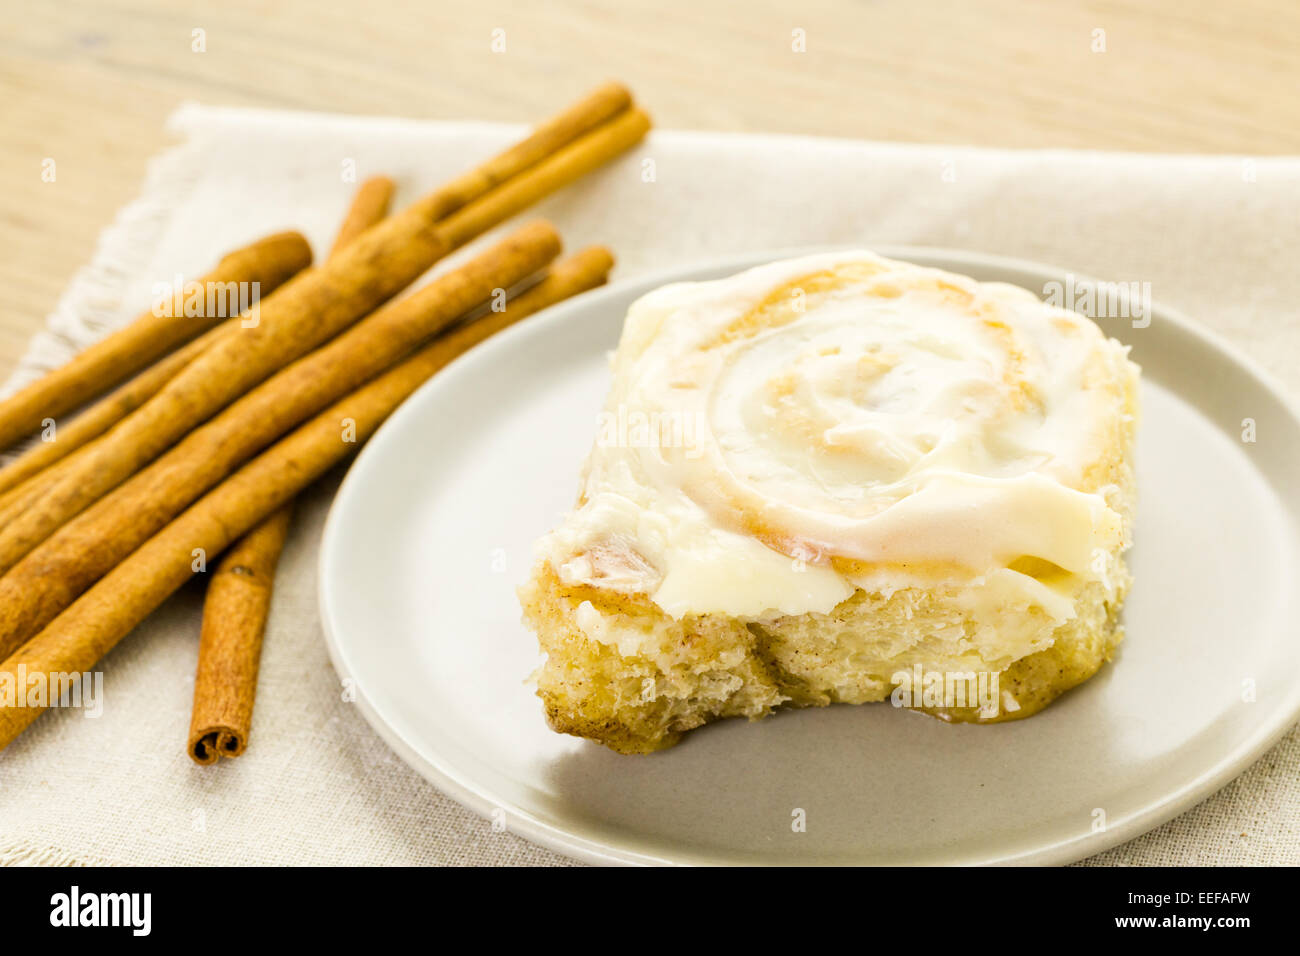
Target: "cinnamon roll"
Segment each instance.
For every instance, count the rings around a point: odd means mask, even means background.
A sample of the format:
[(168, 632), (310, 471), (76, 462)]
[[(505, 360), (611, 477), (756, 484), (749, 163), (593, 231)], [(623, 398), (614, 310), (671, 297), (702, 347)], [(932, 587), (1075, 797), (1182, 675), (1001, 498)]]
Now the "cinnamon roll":
[(536, 681), (551, 726), (632, 754), (675, 744), (683, 732), (718, 717), (763, 717), (777, 707), (888, 701), (951, 721), (992, 722), (1029, 716), (1100, 669), (1123, 636), (1118, 616), (1130, 579), (1124, 560), (1133, 519), (1138, 367), (1086, 317), (1045, 304), (1027, 290), (852, 251), (776, 262), (715, 282), (669, 284), (631, 306), (613, 362), (613, 381), (572, 513), (537, 544), (537, 564), (520, 593), (525, 618), (547, 655)]

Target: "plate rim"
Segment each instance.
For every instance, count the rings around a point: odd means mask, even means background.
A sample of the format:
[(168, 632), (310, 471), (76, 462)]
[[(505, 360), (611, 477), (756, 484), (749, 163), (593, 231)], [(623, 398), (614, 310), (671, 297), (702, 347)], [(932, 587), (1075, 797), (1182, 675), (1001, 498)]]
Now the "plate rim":
[[(466, 352), (428, 379), (384, 420), (352, 461), (328, 511), (321, 536), (317, 560), (318, 610), (330, 662), (341, 679), (351, 680), (357, 706), (369, 726), (404, 762), (446, 795), (481, 816), (490, 817), (498, 808), (507, 810), (508, 831), (565, 856), (596, 865), (735, 865), (736, 859), (686, 851), (666, 856), (619, 845), (551, 825), (518, 806), (504, 807), (450, 769), (426, 758), (393, 727), (353, 675), (331, 618), (327, 583), (331, 556), (337, 550), (343, 511), (353, 495), (363, 465), (387, 432), (395, 433), (425, 391), (439, 387), (449, 375), (475, 363), (489, 362), (494, 351), (510, 348), (513, 338), (544, 325), (561, 323), (577, 303), (587, 307), (608, 298), (621, 298), (633, 287), (647, 291), (670, 282), (689, 281), (705, 273), (729, 274), (769, 262), (796, 256), (866, 248), (862, 244), (842, 243), (787, 247), (732, 254), (695, 263), (684, 262), (611, 283), (571, 298), (493, 336)], [(1298, 681), (1274, 721), (1261, 724), (1243, 745), (1178, 788), (1117, 821), (1110, 821), (1103, 835), (1081, 835), (1005, 856), (994, 854), (977, 862), (989, 865), (1058, 865), (1078, 861), (1139, 837), (1200, 804), (1251, 767), (1300, 721), (1300, 685)], [(1152, 318), (1170, 322), (1209, 350), (1219, 353), (1257, 381), (1300, 428), (1300, 404), (1279, 379), (1219, 333), (1204, 326), (1177, 309), (1152, 302)], [(869, 247), (878, 255), (905, 260), (915, 255), (998, 271), (1061, 277), (1072, 274), (1076, 282), (1097, 281), (1088, 274), (1029, 259), (976, 251), (924, 245), (883, 244)]]

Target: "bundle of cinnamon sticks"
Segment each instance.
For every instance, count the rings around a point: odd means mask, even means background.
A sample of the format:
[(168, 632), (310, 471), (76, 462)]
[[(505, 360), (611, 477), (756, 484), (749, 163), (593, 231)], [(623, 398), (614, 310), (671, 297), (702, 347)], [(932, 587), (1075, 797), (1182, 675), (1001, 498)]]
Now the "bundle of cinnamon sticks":
[[(261, 647), (277, 559), (290, 528), (292, 500), (309, 483), (355, 451), (393, 409), (432, 374), (484, 338), (530, 314), (604, 282), (614, 262), (608, 251), (595, 246), (557, 263), (561, 242), (550, 223), (531, 222), (401, 300), (392, 298), (450, 252), (628, 149), (644, 137), (650, 122), (623, 87), (609, 83), (543, 124), (514, 146), (390, 217), (393, 182), (381, 177), (362, 184), (326, 261), (312, 268), (308, 243), (296, 233), (279, 233), (227, 256), (197, 285), (255, 284), (261, 294), (250, 310), (228, 317), (187, 299), (148, 313), (0, 404), (0, 448), (40, 429), (40, 441), (0, 470), (0, 682), (76, 680), (180, 586), (219, 555), (205, 601), (188, 753), (199, 764), (242, 754), (249, 738)], [(21, 695), (0, 698), (0, 750), (13, 741), (50, 703)], [(103, 395), (65, 423), (63, 415)]]

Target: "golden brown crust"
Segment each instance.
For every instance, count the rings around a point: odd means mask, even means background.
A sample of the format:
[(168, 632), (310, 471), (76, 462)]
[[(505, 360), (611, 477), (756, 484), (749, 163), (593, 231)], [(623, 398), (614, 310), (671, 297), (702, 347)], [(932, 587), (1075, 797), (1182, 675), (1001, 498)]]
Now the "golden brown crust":
[[(887, 701), (897, 684), (890, 677), (940, 653), (922, 641), (895, 658), (860, 659), (879, 637), (871, 631), (962, 628), (962, 616), (949, 605), (953, 593), (943, 590), (903, 589), (886, 597), (858, 591), (826, 615), (795, 615), (748, 623), (722, 616), (702, 615), (673, 620), (643, 595), (628, 595), (586, 586), (566, 586), (544, 561), (520, 592), (526, 622), (536, 631), (547, 659), (536, 679), (549, 726), (555, 731), (595, 740), (622, 754), (647, 753), (677, 744), (685, 731), (717, 719), (738, 716), (758, 719), (778, 708)], [(997, 668), (998, 709), (995, 716), (983, 716), (976, 707), (928, 707), (918, 702), (914, 709), (949, 722), (992, 723), (1029, 717), (1092, 676), (1109, 660), (1124, 634), (1117, 621), (1124, 589), (1108, 603), (1099, 584), (1088, 584), (1077, 597), (1081, 615), (1051, 630), (1047, 648)], [(956, 662), (959, 670), (985, 671), (991, 666), (970, 655)], [(607, 641), (592, 638), (582, 627), (599, 628), (604, 622), (611, 628)], [(619, 635), (643, 635), (642, 646), (619, 648)]]

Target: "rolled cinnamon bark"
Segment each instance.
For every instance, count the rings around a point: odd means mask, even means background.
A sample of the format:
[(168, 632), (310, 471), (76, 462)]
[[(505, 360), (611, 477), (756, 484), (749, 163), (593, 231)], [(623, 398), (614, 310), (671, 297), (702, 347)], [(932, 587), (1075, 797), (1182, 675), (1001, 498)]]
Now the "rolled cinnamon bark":
[(275, 570), (292, 518), (292, 503), (280, 507), (235, 543), (224, 556), (208, 582), (201, 631), (194, 700), (188, 743), (189, 756), (201, 765), (213, 764), (221, 757), (235, 758), (244, 752), (250, 732), (263, 637), (273, 589)]
[(330, 253), (330, 259), (334, 259), (349, 243), (366, 230), (387, 216), (395, 185), (392, 179), (386, 176), (375, 176), (363, 182), (357, 191), (337, 235)]
[[(252, 460), (150, 539), (0, 665), (0, 683), (16, 682), (21, 674), (29, 683), (35, 675), (84, 673), (192, 575), (192, 554), (195, 548), (215, 555), (358, 447), (340, 440), (340, 422), (353, 421), (358, 443), (370, 436), (391, 411), (433, 374), (487, 336), (541, 308), (603, 282), (613, 259), (604, 249), (590, 249), (554, 267), (547, 278), (498, 312), (457, 328), (328, 409)], [(24, 700), (0, 708), (0, 750), (7, 746), (43, 711), (46, 703)]]
[[(263, 639), (274, 586), (276, 567), (290, 526), (293, 507), (292, 501), (278, 509), (231, 546), (223, 556), (209, 582), (205, 595), (191, 721), (187, 750), (192, 759), (203, 765), (215, 763), (220, 757), (235, 758), (243, 753), (249, 739)], [(383, 176), (367, 180), (358, 190), (340, 228), (331, 253), (331, 259), (353, 239), (386, 216), (394, 182)]]
[[(164, 359), (58, 429), (58, 441), (39, 443), (0, 471), (0, 526), (36, 501), (46, 489), (48, 477), (20, 492), (14, 490), (37, 474), (105, 432), (149, 399), (183, 368), (214, 342), (217, 335), (230, 333), (239, 323), (233, 319)], [(430, 216), (444, 215), (463, 206), (469, 197), (476, 197), (540, 161), (583, 131), (599, 124), (631, 105), (631, 96), (623, 86), (610, 83), (594, 92), (577, 106), (540, 127), (528, 139), (439, 191)], [(344, 236), (354, 238), (367, 227), (365, 215), (374, 212), (382, 202), (385, 211), (372, 221), (381, 221), (391, 200), (392, 182), (384, 177), (377, 177), (364, 183), (331, 252), (331, 259), (345, 245)], [(511, 200), (509, 196), (476, 213), (479, 218), (505, 218), (510, 214), (498, 205)], [(456, 232), (471, 235), (486, 228), (470, 219), (457, 224)], [(638, 110), (623, 118), (623, 123), (648, 128), (648, 118)], [(527, 198), (514, 195), (512, 208), (520, 209), (527, 204)]]
[(593, 169), (593, 153), (611, 158), (639, 142), (647, 133), (651, 124), (648, 115), (638, 108), (631, 108), (615, 117), (598, 129), (532, 167), (522, 176), (506, 181), (474, 202), (449, 215), (441, 224), (441, 230), (453, 247), (457, 247), (530, 206), (542, 196), (558, 190)]
[[(55, 466), (105, 433), (117, 423), (141, 406), (195, 359), (223, 337), (238, 334), (244, 319), (243, 315), (230, 318), (155, 363), (57, 428), (55, 440), (37, 442), (7, 465), (0, 469), (0, 527), (36, 504), (52, 486), (76, 465), (68, 461), (61, 469)], [(269, 294), (276, 288), (274, 284), (262, 287), (263, 294)]]
[(4, 515), (10, 502), (35, 489), (36, 485), (27, 486), (24, 491), (19, 491), (26, 483), (52, 465), (101, 435), (123, 418), (139, 407), (213, 342), (216, 337), (229, 329), (229, 322), (239, 323), (238, 317), (213, 329), (157, 362), (67, 422), (57, 427), (55, 440), (38, 442), (0, 470), (0, 524), (4, 523)]
[(74, 463), (65, 457), (55, 461), (49, 466), (29, 477), (17, 486), (0, 495), (0, 528), (15, 517), (37, 503), (46, 489), (68, 471)]
[[(626, 109), (626, 91), (606, 88), (540, 128), (521, 144), (399, 214), (370, 228), (324, 266), (302, 273), (261, 303), (259, 324), (220, 341), (189, 364), (144, 405), (122, 420), (98, 441), (68, 456), (69, 466), (32, 506), (15, 515), (0, 531), (0, 574), (10, 569), (55, 530), (163, 452), (186, 433), (278, 369), (326, 341), (405, 287), (442, 255), (626, 150), (645, 135), (649, 120), (637, 109)], [(556, 151), (543, 153), (567, 137), (571, 138)], [(458, 210), (439, 223), (448, 208)]]
[(240, 309), (225, 311), (230, 304), (229, 289), (236, 289), (235, 302), (256, 295), (264, 296), (311, 263), (311, 247), (298, 232), (282, 232), (262, 239), (223, 257), (211, 272), (175, 291), (166, 309), (147, 310), (130, 323), (87, 348), (70, 361), (0, 402), (0, 450), (41, 428), (44, 419), (56, 419), (116, 385), (188, 340), (195, 338)]
[[(633, 102), (630, 92), (621, 84), (610, 82), (597, 88), (568, 109), (537, 126), (530, 136), (492, 159), (457, 178), (424, 201), (421, 214), (435, 220), (444, 218), (517, 176), (549, 159), (560, 150), (594, 131), (629, 108)], [(614, 155), (623, 150), (615, 146)]]
[(57, 531), (0, 578), (0, 658), (29, 637), (103, 574), (204, 492), (269, 443), (407, 354), (410, 350), (463, 315), (544, 268), (560, 251), (560, 239), (549, 223), (535, 222), (523, 227), (457, 269), (440, 276), (414, 294), (385, 306), (342, 335), (267, 380), (190, 434), (157, 460)]
[[(53, 464), (99, 436), (154, 395), (183, 368), (216, 342), (219, 336), (233, 334), (240, 325), (240, 318), (226, 321), (157, 362), (58, 428), (55, 441), (37, 443), (8, 465), (0, 468), (0, 527), (10, 516), (9, 506), (37, 489), (38, 485), (30, 485), (23, 491), (13, 491)], [(358, 191), (336, 238), (330, 257), (334, 258), (347, 243), (386, 216), (394, 187), (392, 179), (378, 175), (364, 182)], [(275, 285), (263, 284), (261, 294), (270, 294)], [(40, 480), (48, 484), (48, 477)]]

